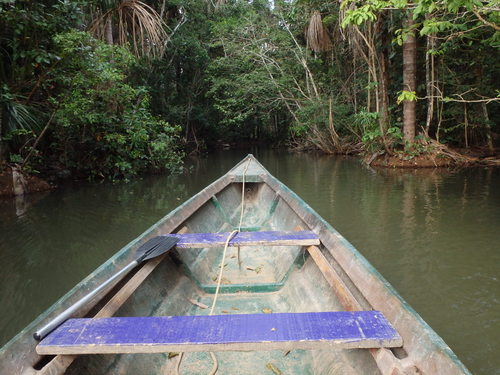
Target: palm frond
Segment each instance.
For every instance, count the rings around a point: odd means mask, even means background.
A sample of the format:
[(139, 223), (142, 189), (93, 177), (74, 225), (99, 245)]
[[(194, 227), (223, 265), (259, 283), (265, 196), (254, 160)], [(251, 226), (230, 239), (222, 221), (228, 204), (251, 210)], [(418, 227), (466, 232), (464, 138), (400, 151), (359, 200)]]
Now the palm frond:
[(157, 58), (163, 55), (169, 36), (166, 31), (166, 25), (158, 13), (150, 6), (138, 0), (124, 0), (115, 8), (111, 9), (104, 13), (91, 24), (90, 31), (97, 39), (106, 40), (106, 26), (116, 20), (115, 35), (114, 41), (120, 45), (125, 45), (129, 42), (135, 55), (139, 56)]
[(31, 131), (35, 133), (41, 129), (40, 115), (38, 111), (32, 107), (26, 105), (22, 103), (15, 101), (10, 101), (5, 103), (4, 104), (5, 112), (6, 114), (4, 124), (4, 132), (9, 132), (19, 130)]
[(8, 95), (0, 95), (0, 117), (1, 115), (0, 139), (8, 144), (12, 150), (20, 150), (27, 141), (33, 139), (37, 133), (41, 131), (44, 114), (33, 106), (29, 106), (17, 100), (14, 96)]
[(307, 44), (309, 48), (316, 52), (323, 52), (331, 50), (332, 44), (330, 38), (323, 25), (321, 17), (319, 11), (315, 11), (312, 16), (306, 31), (306, 36)]

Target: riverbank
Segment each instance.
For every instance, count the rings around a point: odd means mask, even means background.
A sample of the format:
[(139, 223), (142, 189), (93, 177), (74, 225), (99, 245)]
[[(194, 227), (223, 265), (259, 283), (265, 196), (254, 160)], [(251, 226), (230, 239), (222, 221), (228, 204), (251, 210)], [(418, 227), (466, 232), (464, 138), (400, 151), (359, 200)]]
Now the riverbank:
[(0, 197), (11, 197), (28, 193), (33, 193), (46, 191), (54, 189), (54, 186), (43, 179), (33, 175), (19, 172), (17, 168), (9, 166), (0, 167)]
[(372, 167), (413, 169), (411, 168), (463, 168), (479, 166), (500, 166), (500, 153), (498, 149), (492, 154), (483, 148), (459, 150), (453, 150), (444, 145), (437, 142), (433, 141), (430, 148), (423, 152), (414, 152), (396, 151), (390, 154), (383, 152), (365, 155), (362, 162)]
[[(438, 147), (433, 150), (434, 151), (415, 154), (400, 151), (389, 154), (382, 152), (371, 154), (364, 154), (360, 153), (352, 156), (360, 157), (363, 163), (371, 167), (401, 169), (440, 168), (464, 168), (480, 166), (500, 166), (500, 153), (497, 151), (492, 157), (482, 149), (454, 151), (442, 145)], [(14, 165), (4, 164), (0, 166), (0, 197), (12, 197), (22, 194), (47, 191), (53, 189), (57, 186), (46, 181), (54, 180), (54, 176), (36, 176), (25, 173), (20, 173), (18, 168)], [(223, 144), (222, 150), (240, 149), (240, 145)], [(302, 153), (308, 153), (308, 151), (298, 151)]]
[(500, 158), (496, 156), (483, 158), (460, 155), (460, 157), (456, 158), (441, 154), (425, 154), (414, 156), (410, 158), (403, 155), (377, 155), (372, 161), (372, 156), (363, 158), (364, 162), (372, 167), (412, 169), (425, 168), (464, 168), (482, 166), (500, 166)]

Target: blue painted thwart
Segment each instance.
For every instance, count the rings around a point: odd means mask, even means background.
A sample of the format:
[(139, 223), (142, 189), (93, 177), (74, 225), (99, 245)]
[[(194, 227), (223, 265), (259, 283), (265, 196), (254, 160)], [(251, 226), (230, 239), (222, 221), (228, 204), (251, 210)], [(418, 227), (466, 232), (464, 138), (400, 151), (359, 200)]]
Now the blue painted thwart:
[[(45, 338), (36, 349), (41, 354), (51, 354), (50, 348), (59, 348), (113, 346), (117, 348), (111, 352), (132, 352), (125, 347), (148, 347), (147, 351), (139, 348), (133, 352), (149, 352), (152, 346), (167, 345), (175, 345), (181, 352), (184, 345), (199, 345), (199, 349), (188, 349), (192, 351), (205, 351), (204, 346), (212, 344), (227, 344), (227, 348), (219, 350), (239, 350), (230, 348), (232, 344), (250, 343), (311, 342), (337, 342), (360, 343), (352, 347), (401, 346), (401, 338), (380, 311), (359, 311), (343, 312), (247, 314), (204, 316), (123, 317), (91, 319), (70, 319)], [(370, 342), (369, 346), (364, 346), (362, 342)]]
[[(317, 245), (320, 243), (319, 238), (316, 234), (310, 231), (259, 231), (257, 232), (242, 232), (236, 233), (229, 243), (229, 246), (244, 246), (264, 244), (266, 245), (273, 244), (294, 245), (296, 242), (305, 245)], [(199, 246), (201, 247), (220, 246), (224, 245), (230, 233), (193, 233), (175, 234), (163, 235), (170, 237), (179, 238), (179, 242), (175, 245), (179, 248), (186, 248)]]

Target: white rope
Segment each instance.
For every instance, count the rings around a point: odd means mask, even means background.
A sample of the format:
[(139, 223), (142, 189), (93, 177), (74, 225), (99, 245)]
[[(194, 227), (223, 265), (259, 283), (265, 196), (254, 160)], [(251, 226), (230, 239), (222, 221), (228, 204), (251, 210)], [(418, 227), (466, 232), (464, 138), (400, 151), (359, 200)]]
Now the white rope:
[[(223, 272), (227, 250), (229, 243), (234, 236), (241, 231), (241, 229), (244, 211), (245, 187), (245, 178), (248, 167), (251, 159), (248, 159), (247, 163), (242, 175), (242, 193), (241, 204), (240, 217), (238, 227), (238, 229), (233, 230), (228, 236), (226, 240), (224, 248), (220, 265), (220, 269), (218, 277), (216, 289), (209, 316), (213, 314), (217, 301), (222, 280)], [(218, 369), (218, 362), (216, 357), (214, 353), (210, 352), (211, 357), (213, 362), (213, 366), (209, 375), (215, 375)], [(176, 368), (176, 375), (181, 375), (179, 371), (180, 366), (183, 356), (183, 351), (179, 355), (179, 359)], [(238, 258), (239, 256), (239, 250), (238, 252)]]
[(226, 240), (223, 253), (222, 260), (220, 265), (220, 269), (218, 277), (216, 289), (211, 309), (208, 315), (212, 315), (214, 311), (217, 300), (219, 293), (223, 272), (225, 261), (228, 245), (230, 241), (239, 231), (240, 230), (233, 230), (229, 235)]
[(217, 284), (215, 295), (209, 315), (212, 315), (215, 307), (219, 292), (222, 279), (223, 272), (225, 261), (228, 245), (230, 241), (236, 234), (240, 232), (242, 224), (244, 210), (245, 188), (245, 179), (246, 173), (251, 159), (249, 159), (242, 175), (242, 194), (241, 205), (240, 218), (238, 226), (238, 229), (232, 231), (227, 238), (225, 244), (223, 252)]
[(250, 159), (249, 158), (246, 166), (242, 175), (242, 196), (241, 207), (240, 218), (238, 228), (238, 233), (241, 229), (241, 227), (243, 218), (244, 208), (245, 188), (245, 179), (248, 167), (250, 163)]

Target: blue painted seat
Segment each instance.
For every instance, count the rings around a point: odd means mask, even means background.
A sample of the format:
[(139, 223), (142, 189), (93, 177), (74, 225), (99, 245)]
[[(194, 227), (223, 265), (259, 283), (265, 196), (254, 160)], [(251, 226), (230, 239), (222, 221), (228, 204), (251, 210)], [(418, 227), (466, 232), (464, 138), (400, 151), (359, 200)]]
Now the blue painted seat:
[(380, 311), (343, 311), (338, 312), (251, 314), (200, 316), (126, 317), (118, 317), (94, 319), (70, 319), (42, 340), (36, 349), (39, 354), (81, 354), (104, 353), (152, 353), (178, 351), (229, 351), (314, 349), (334, 347), (339, 348), (363, 348), (398, 347), (402, 345), (402, 339)]
[[(242, 232), (236, 233), (229, 243), (229, 246), (257, 246), (261, 245), (270, 246), (277, 246), (298, 245), (302, 246), (319, 245), (320, 243), (318, 236), (313, 231), (261, 231), (259, 232)], [(170, 234), (164, 236), (175, 237), (180, 239), (176, 246), (179, 248), (195, 248), (218, 247), (224, 246), (227, 239), (230, 233), (186, 233), (182, 234)]]

